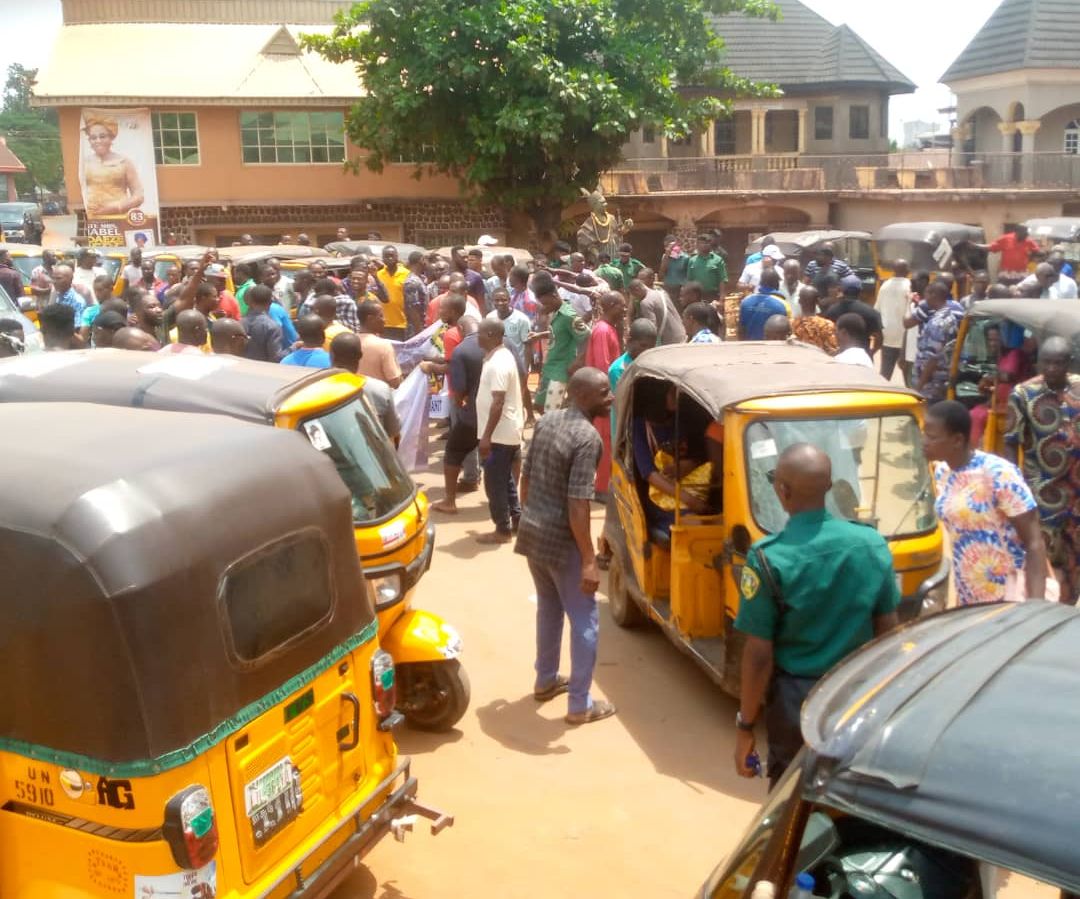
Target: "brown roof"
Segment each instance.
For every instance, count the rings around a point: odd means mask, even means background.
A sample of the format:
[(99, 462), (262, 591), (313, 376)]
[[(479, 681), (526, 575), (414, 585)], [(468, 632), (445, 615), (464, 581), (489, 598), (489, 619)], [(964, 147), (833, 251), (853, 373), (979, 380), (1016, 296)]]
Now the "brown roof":
[(26, 167), (8, 146), (4, 137), (0, 136), (0, 172), (26, 172)]

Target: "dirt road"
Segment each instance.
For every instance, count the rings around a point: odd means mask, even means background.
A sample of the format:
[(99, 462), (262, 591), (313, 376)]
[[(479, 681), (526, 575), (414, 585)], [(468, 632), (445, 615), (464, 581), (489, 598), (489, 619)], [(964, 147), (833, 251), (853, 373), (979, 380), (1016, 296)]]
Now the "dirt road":
[[(477, 546), (473, 536), (490, 528), (482, 493), (460, 498), (461, 515), (440, 518), (434, 564), (419, 589), (415, 605), (436, 611), (461, 630), (465, 646), (464, 663), (472, 682), (472, 707), (454, 733), (430, 736), (402, 729), (397, 734), (401, 751), (412, 756), (423, 800), (456, 815), (456, 825), (433, 838), (421, 824), (403, 845), (387, 838), (366, 858), (366, 864), (335, 892), (334, 899), (437, 899), (441, 897), (562, 897), (609, 896), (691, 897), (713, 867), (738, 839), (766, 793), (763, 781), (742, 781), (733, 774), (731, 758), (735, 705), (656, 630), (620, 631), (603, 608), (595, 694), (617, 704), (617, 717), (575, 729), (564, 724), (565, 696), (541, 706), (531, 698), (535, 606), (525, 561), (508, 547)], [(434, 499), (442, 495), (435, 476), (419, 477)], [(603, 513), (596, 506), (594, 533), (599, 531)], [(563, 673), (568, 673), (568, 651), (564, 645)]]

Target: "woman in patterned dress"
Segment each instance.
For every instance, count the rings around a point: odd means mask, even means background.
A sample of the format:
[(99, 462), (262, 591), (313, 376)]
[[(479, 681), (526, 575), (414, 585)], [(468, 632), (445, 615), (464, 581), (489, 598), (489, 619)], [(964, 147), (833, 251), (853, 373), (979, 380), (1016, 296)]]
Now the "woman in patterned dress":
[(974, 448), (971, 443), (971, 416), (966, 407), (955, 401), (941, 401), (927, 409), (923, 432), (924, 455), (932, 464), (937, 494), (936, 511), (951, 537), (953, 575), (960, 605), (1004, 601), (1010, 578), (1024, 575), (1027, 599), (1045, 598), (1047, 559), (1035, 498), (1018, 468), (1006, 460)]

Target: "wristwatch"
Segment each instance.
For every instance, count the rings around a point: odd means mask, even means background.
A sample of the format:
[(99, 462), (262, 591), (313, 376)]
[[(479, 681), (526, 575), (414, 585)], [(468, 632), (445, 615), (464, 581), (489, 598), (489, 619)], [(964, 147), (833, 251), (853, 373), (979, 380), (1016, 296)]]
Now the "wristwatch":
[(755, 722), (748, 722), (741, 716), (741, 710), (736, 712), (735, 724), (738, 730), (748, 732), (752, 732), (755, 728)]

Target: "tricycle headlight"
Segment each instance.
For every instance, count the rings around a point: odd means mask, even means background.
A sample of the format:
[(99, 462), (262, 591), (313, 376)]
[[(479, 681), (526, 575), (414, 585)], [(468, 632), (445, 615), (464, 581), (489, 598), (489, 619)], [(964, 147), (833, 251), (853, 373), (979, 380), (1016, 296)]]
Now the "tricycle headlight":
[(396, 573), (383, 576), (370, 578), (375, 597), (377, 609), (398, 602), (402, 594), (402, 582), (400, 574)]

